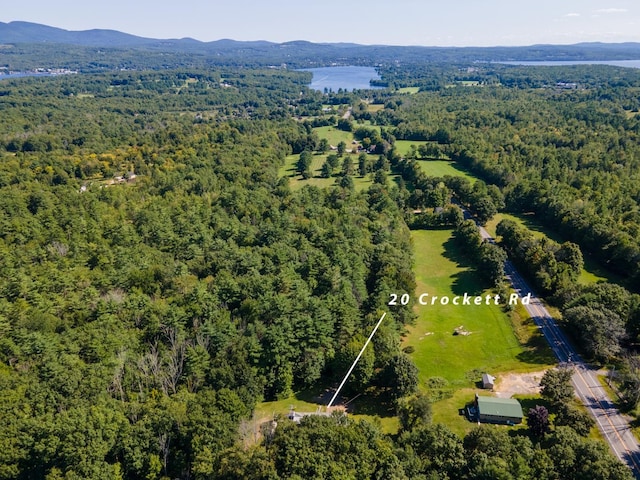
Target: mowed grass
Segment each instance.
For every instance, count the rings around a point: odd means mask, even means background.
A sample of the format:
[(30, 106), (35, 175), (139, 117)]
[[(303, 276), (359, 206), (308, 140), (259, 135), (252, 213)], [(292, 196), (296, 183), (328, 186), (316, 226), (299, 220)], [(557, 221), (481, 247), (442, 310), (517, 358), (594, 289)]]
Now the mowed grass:
[(420, 88), (421, 87), (404, 87), (397, 89), (397, 92), (400, 93), (414, 94), (419, 92)]
[[(511, 315), (504, 314), (502, 307), (494, 305), (442, 306), (436, 301), (437, 305), (416, 306), (418, 318), (414, 326), (409, 327), (402, 346), (415, 349), (410, 355), (419, 370), (420, 389), (426, 390), (426, 381), (432, 377), (442, 377), (448, 381), (451, 396), (433, 403), (433, 422), (445, 424), (462, 437), (475, 425), (459, 414), (459, 410), (473, 400), (482, 373), (486, 372), (498, 376), (502, 373), (538, 371), (554, 366), (555, 360), (545, 341), (522, 306), (518, 305)], [(483, 289), (477, 273), (468, 264), (462, 252), (452, 239), (452, 230), (411, 231), (415, 252), (416, 296), (427, 292), (430, 296), (451, 297), (464, 294), (485, 296), (491, 293)], [(461, 326), (471, 335), (453, 335), (454, 329)]]
[[(358, 159), (359, 153), (352, 153), (353, 143), (354, 138), (352, 133), (343, 131), (331, 126), (313, 128), (320, 138), (326, 138), (330, 145), (336, 146), (343, 140), (347, 147), (347, 153), (340, 159), (338, 167), (330, 178), (323, 178), (321, 175), (321, 169), (328, 155), (332, 153), (338, 153), (335, 151), (330, 151), (325, 154), (320, 154), (314, 153), (312, 163), (310, 169), (312, 173), (312, 177), (308, 179), (304, 179), (297, 171), (296, 165), (299, 158), (299, 154), (288, 155), (285, 160), (285, 164), (280, 168), (279, 175), (290, 179), (290, 187), (293, 191), (298, 190), (307, 185), (315, 186), (319, 188), (324, 188), (335, 186), (342, 168), (342, 162), (347, 155), (351, 157), (356, 172), (358, 167)], [(368, 174), (363, 177), (356, 173), (353, 177), (355, 190), (358, 191), (369, 188), (373, 183), (373, 174)], [(388, 177), (390, 183), (399, 175), (389, 174)], [(369, 155), (370, 161), (375, 161), (378, 155)]]
[[(536, 371), (549, 365), (551, 357), (542, 352), (539, 356), (532, 349), (529, 338), (516, 338), (510, 317), (502, 311), (502, 306), (486, 305), (484, 301), (481, 305), (437, 305), (415, 306), (418, 317), (415, 326), (410, 327), (403, 343), (403, 347), (413, 346), (414, 351), (411, 355), (419, 371), (419, 377), (422, 384), (431, 377), (437, 376), (445, 378), (454, 388), (472, 388), (480, 379), (478, 375), (483, 372), (491, 373)], [(415, 270), (417, 284), (416, 295), (427, 293), (430, 297), (434, 296), (451, 298), (466, 293), (473, 296), (492, 294), (484, 289), (477, 273), (469, 267), (458, 247), (451, 238), (452, 230), (412, 231), (416, 259)], [(470, 335), (453, 335), (455, 328), (462, 326)], [(540, 335), (534, 331), (532, 335)]]
[(330, 145), (337, 146), (343, 140), (346, 144), (348, 150), (352, 148), (352, 141), (354, 140), (353, 133), (340, 130), (333, 126), (326, 126), (324, 127), (317, 127), (313, 129), (317, 134), (319, 138), (326, 138)]
[[(545, 237), (562, 244), (565, 240), (558, 234), (548, 229), (537, 220), (534, 214), (526, 214), (516, 215), (504, 213), (499, 213), (487, 224), (486, 228), (492, 236), (496, 237), (496, 227), (498, 223), (504, 219), (512, 220), (517, 224), (528, 229), (533, 235), (539, 238)], [(604, 281), (619, 284), (625, 286), (625, 281), (620, 276), (608, 271), (587, 255), (583, 253), (584, 257), (584, 266), (578, 279), (578, 283), (588, 285)]]
[(452, 176), (460, 176), (468, 179), (472, 184), (478, 179), (455, 162), (447, 160), (419, 160), (418, 162), (422, 171), (429, 176), (442, 177), (447, 175)]
[[(321, 401), (308, 392), (302, 392), (281, 400), (257, 403), (252, 420), (257, 425), (275, 418), (286, 416), (292, 408), (297, 412), (304, 413), (320, 411), (326, 413), (326, 400)], [(365, 420), (378, 424), (384, 433), (393, 434), (397, 433), (399, 426), (399, 419), (393, 414), (396, 412), (385, 411), (378, 400), (365, 393), (352, 401), (348, 406), (348, 415), (352, 418), (359, 420)]]
[(410, 151), (411, 144), (417, 147), (421, 145), (427, 144), (429, 142), (423, 141), (401, 140), (396, 140), (394, 145), (399, 153), (404, 156)]

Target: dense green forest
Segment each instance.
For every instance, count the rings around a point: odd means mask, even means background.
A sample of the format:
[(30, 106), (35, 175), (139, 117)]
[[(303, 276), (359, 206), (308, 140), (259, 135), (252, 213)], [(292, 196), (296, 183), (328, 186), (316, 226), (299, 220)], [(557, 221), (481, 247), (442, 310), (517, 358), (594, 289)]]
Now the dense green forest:
[[(384, 108), (372, 113), (355, 93), (327, 97), (306, 88), (310, 74), (288, 70), (212, 69), (28, 78), (0, 82), (0, 425), (0, 479), (149, 478), (381, 478), (627, 479), (631, 473), (575, 422), (559, 415), (552, 431), (508, 433), (492, 426), (475, 427), (463, 438), (430, 421), (429, 404), (416, 390), (414, 365), (399, 345), (403, 329), (414, 318), (411, 304), (388, 311), (389, 293), (415, 291), (409, 229), (460, 225), (461, 215), (449, 200), (453, 194), (488, 219), (499, 209), (532, 210), (574, 242), (559, 248), (567, 291), (575, 286), (570, 267), (582, 248), (627, 278), (638, 280), (638, 192), (636, 78), (621, 86), (591, 79), (590, 86), (574, 91), (516, 86), (451, 87), (409, 95), (387, 91), (374, 94)], [(341, 415), (305, 418), (299, 427), (286, 419), (266, 423), (257, 440), (247, 441), (246, 423), (259, 401), (286, 398), (292, 391), (334, 389), (382, 312), (388, 316), (347, 386), (353, 393), (372, 387), (399, 414), (401, 427), (396, 435), (385, 434), (377, 423)], [(345, 164), (335, 186), (323, 189), (308, 186), (294, 192), (278, 172), (287, 155), (323, 148), (311, 125), (330, 121), (320, 117), (325, 103), (352, 103), (353, 119), (337, 125), (377, 144), (361, 172), (375, 177), (372, 187), (356, 192), (353, 181), (355, 165)], [(464, 165), (486, 180), (473, 185), (453, 178), (431, 179), (415, 170), (416, 157), (434, 154)], [(566, 305), (569, 319), (576, 318), (607, 293), (593, 291)], [(499, 284), (502, 251), (472, 252), (493, 269), (486, 283)], [(627, 300), (622, 329), (635, 327), (638, 299), (620, 287)], [(394, 146), (397, 139), (428, 141), (430, 146), (403, 156)], [(422, 216), (417, 225), (409, 212), (415, 208), (443, 208), (441, 219)], [(601, 236), (575, 232), (579, 225)], [(400, 176), (395, 183), (386, 177), (391, 170)], [(607, 248), (597, 242), (609, 234)]]
[[(507, 210), (521, 212), (534, 212), (539, 219), (581, 247), (609, 268), (636, 283), (640, 280), (640, 189), (638, 144), (640, 75), (633, 69), (582, 66), (573, 68), (541, 67), (520, 77), (533, 79), (531, 88), (511, 81), (523, 68), (477, 68), (470, 75), (483, 84), (475, 87), (455, 86), (403, 97), (387, 105), (395, 107), (376, 114), (383, 123), (393, 125), (392, 133), (398, 139), (435, 141), (447, 156), (480, 175), (485, 181), (500, 187), (505, 197)], [(408, 69), (404, 76), (425, 75), (424, 71)], [(559, 84), (575, 83), (575, 88), (559, 88)], [(459, 73), (458, 78), (469, 78), (469, 73)]]
[[(174, 477), (193, 471), (196, 460), (204, 455), (213, 463), (224, 448), (234, 445), (239, 420), (248, 417), (257, 400), (276, 398), (332, 377), (332, 367), (343, 375), (342, 358), (379, 316), (389, 290), (413, 290), (408, 230), (397, 207), (382, 189), (358, 195), (347, 189), (307, 189), (294, 196), (276, 171), (293, 146), (310, 140), (306, 129), (289, 118), (289, 98), (298, 98), (302, 75), (217, 72), (216, 78), (176, 73), (137, 76), (30, 79), (2, 85), (1, 243), (2, 407), (3, 478), (36, 478), (62, 468), (80, 478), (113, 477), (118, 467), (126, 478), (139, 478), (157, 470)], [(382, 369), (399, 354), (399, 327), (411, 318), (409, 310), (394, 312), (375, 343), (375, 367)], [(373, 373), (373, 365), (359, 377), (366, 384)]]

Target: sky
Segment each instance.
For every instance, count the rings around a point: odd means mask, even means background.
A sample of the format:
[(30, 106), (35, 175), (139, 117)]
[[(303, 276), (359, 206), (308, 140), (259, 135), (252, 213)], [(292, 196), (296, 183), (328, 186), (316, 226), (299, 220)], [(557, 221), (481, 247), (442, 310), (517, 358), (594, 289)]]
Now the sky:
[(266, 40), (276, 42), (303, 40), (315, 42), (348, 42), (364, 44), (445, 46), (483, 46), (549, 44), (568, 44), (582, 42), (640, 42), (640, 2), (636, 0), (530, 0), (525, 2), (514, 0), (275, 0), (268, 1), (244, 0), (100, 0), (24, 0), (6, 2), (0, 11), (0, 22), (19, 20), (45, 24), (69, 30), (112, 29), (140, 36), (155, 38), (176, 38), (191, 37), (205, 42), (226, 38), (237, 40)]

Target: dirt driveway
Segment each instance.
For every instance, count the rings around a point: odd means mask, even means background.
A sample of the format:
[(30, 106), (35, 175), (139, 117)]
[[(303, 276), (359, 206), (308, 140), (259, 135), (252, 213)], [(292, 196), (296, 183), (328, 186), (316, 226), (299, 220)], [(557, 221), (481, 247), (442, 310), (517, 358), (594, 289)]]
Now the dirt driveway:
[(493, 390), (497, 397), (509, 398), (516, 394), (538, 394), (540, 391), (540, 381), (545, 372), (544, 370), (539, 372), (523, 373), (512, 373), (499, 375)]

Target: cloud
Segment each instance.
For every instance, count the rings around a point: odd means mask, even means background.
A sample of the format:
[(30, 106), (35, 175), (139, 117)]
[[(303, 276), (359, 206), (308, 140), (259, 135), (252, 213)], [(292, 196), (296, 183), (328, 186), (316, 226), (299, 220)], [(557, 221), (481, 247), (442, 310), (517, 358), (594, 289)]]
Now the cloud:
[(601, 9), (595, 10), (595, 13), (610, 14), (620, 13), (624, 13), (628, 11), (627, 9), (623, 8), (603, 8), (605, 9)]
[(578, 17), (581, 15), (578, 13), (569, 13), (564, 16), (566, 17)]

